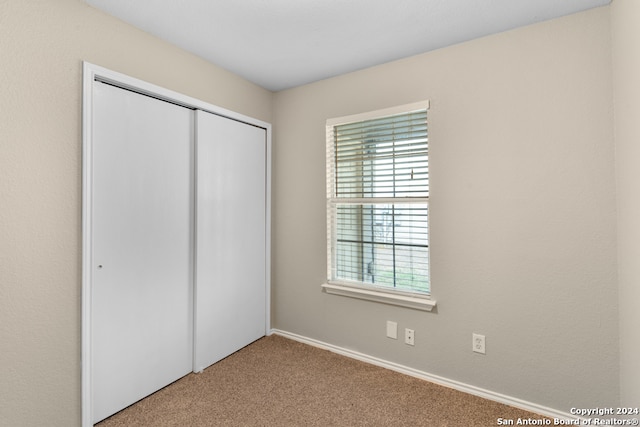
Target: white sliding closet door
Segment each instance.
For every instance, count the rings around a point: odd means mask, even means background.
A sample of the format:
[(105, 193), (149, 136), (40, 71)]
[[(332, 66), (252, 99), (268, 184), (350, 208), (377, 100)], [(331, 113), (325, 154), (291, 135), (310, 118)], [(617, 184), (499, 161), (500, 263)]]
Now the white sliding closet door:
[(193, 132), (194, 112), (189, 109), (102, 83), (93, 82), (93, 125), (91, 167), (92, 225), (91, 353), (92, 414), (93, 422), (99, 421), (191, 372), (193, 360)]
[(264, 129), (197, 110), (196, 115), (197, 172), (196, 305), (194, 371), (199, 371), (265, 335), (266, 321), (266, 133)]

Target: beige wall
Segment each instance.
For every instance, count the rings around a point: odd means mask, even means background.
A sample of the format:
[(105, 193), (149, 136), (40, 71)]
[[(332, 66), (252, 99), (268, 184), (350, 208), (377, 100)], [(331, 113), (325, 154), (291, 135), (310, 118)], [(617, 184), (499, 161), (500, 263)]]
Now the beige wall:
[[(273, 293), (274, 327), (562, 411), (572, 408), (618, 404), (618, 297), (616, 279), (616, 229), (609, 7), (605, 7), (450, 47), (275, 94)], [(321, 293), (320, 286), (326, 275), (325, 200), (325, 119), (417, 101), (430, 98), (431, 234), (432, 289), (439, 306), (434, 314)], [(385, 337), (385, 320), (397, 321), (400, 328), (415, 328), (415, 348)], [(487, 355), (471, 353), (471, 333), (486, 334)]]
[(618, 198), (618, 251), (620, 318), (620, 365), (621, 405), (637, 407), (640, 400), (640, 313), (638, 306), (640, 299), (640, 126), (638, 125), (640, 116), (640, 52), (639, 48), (640, 32), (638, 21), (640, 14), (640, 2), (633, 0), (614, 0), (611, 7), (615, 125), (616, 171)]
[[(638, 343), (638, 252), (637, 152), (635, 119), (639, 64), (633, 17), (638, 16), (637, 1), (615, 0), (612, 7), (598, 9), (463, 44), (283, 92), (273, 94), (87, 6), (82, 0), (0, 0), (0, 385), (0, 425), (80, 425), (81, 117), (81, 60), (85, 60), (274, 124), (273, 326), (556, 409), (613, 405), (638, 403), (639, 374), (637, 365)], [(438, 312), (428, 313), (324, 294), (319, 289), (325, 277), (324, 126), (325, 119), (426, 99), (431, 99), (430, 123), (432, 164), (432, 281)], [(415, 348), (384, 338), (386, 319), (417, 330)], [(620, 302), (616, 282), (616, 248), (615, 177), (619, 193)], [(472, 331), (487, 335), (487, 356), (469, 351)], [(613, 105), (616, 109), (617, 171), (614, 178)]]
[(81, 61), (85, 60), (265, 121), (271, 122), (272, 94), (198, 58), (131, 27), (88, 6), (80, 0), (0, 0), (0, 426), (80, 426), (81, 164)]

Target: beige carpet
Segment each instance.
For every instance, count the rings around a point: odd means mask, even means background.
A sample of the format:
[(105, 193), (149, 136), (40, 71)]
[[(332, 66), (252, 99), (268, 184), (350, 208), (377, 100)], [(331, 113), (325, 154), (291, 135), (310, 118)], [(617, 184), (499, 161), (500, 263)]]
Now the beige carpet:
[(131, 426), (141, 427), (189, 426), (496, 426), (498, 419), (543, 418), (537, 415), (355, 360), (278, 336), (269, 336), (261, 339), (207, 369), (202, 374), (190, 374), (98, 424), (99, 427)]

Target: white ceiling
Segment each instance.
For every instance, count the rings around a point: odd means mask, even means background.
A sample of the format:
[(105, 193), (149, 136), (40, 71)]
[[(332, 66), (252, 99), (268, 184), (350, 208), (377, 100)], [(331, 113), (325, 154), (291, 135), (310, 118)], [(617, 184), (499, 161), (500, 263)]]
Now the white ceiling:
[(89, 4), (239, 75), (269, 90), (277, 91), (421, 53), (495, 33), (608, 4), (610, 0), (137, 0), (84, 0)]

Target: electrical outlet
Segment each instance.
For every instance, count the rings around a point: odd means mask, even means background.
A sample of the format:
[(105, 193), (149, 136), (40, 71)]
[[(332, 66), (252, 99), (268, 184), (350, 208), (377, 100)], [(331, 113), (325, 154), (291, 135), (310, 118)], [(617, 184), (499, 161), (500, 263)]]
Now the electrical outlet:
[(405, 331), (405, 344), (413, 346), (414, 344), (414, 331), (415, 330), (406, 328)]
[(485, 343), (485, 335), (475, 334), (476, 333), (472, 334), (472, 346), (473, 352), (479, 353), (482, 354), (486, 354)]
[(387, 329), (386, 334), (388, 338), (397, 339), (397, 323), (392, 321), (387, 321)]

